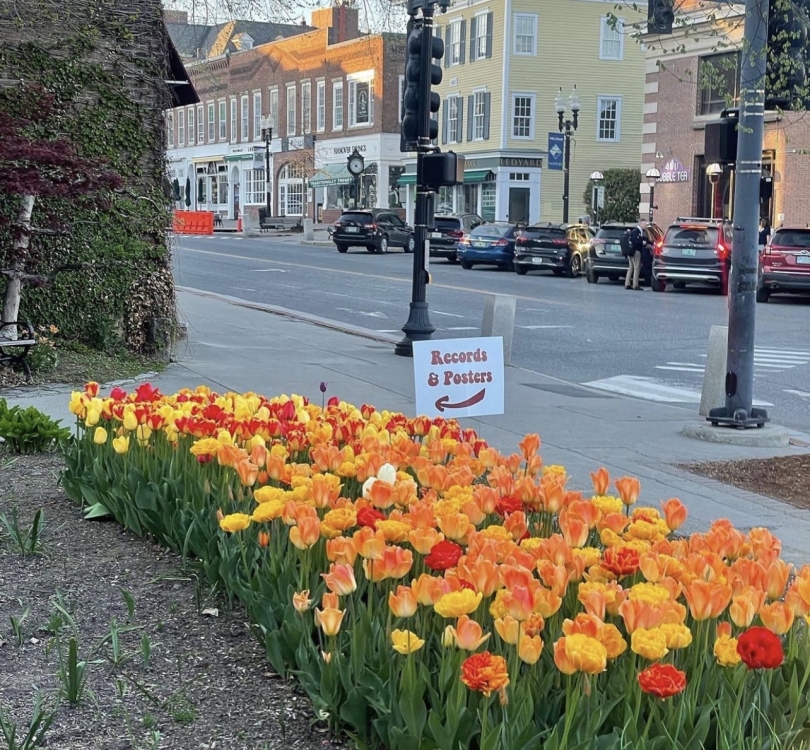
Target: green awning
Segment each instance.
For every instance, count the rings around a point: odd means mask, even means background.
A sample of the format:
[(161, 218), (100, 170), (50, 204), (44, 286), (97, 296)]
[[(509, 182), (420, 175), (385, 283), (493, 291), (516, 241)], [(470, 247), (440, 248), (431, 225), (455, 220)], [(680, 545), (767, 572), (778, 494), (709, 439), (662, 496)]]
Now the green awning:
[(254, 155), (251, 151), (251, 153), (237, 154), (233, 154), (225, 155), (225, 161), (231, 162), (232, 161), (254, 161)]
[(400, 185), (416, 185), (416, 174), (403, 174), (398, 178), (397, 183)]
[(346, 164), (339, 164), (335, 165), (327, 165), (319, 169), (308, 181), (310, 187), (323, 187), (337, 185), (349, 185), (353, 183), (353, 178), (347, 169)]
[(493, 174), (490, 169), (484, 169), (480, 170), (466, 170), (464, 173), (464, 183), (480, 183), (489, 180)]

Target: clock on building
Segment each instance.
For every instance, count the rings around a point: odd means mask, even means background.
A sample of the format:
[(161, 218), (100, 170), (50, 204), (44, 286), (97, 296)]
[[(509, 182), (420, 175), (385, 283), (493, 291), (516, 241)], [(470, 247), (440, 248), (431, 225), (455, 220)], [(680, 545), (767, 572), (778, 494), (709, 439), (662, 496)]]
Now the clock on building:
[(348, 170), (352, 175), (356, 177), (363, 173), (365, 167), (362, 155), (355, 148), (352, 153), (348, 158), (347, 165)]

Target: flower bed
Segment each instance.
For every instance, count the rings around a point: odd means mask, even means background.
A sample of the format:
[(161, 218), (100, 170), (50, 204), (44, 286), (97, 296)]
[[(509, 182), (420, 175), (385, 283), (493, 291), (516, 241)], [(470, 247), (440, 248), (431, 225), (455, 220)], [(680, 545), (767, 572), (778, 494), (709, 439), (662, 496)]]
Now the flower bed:
[(312, 699), (319, 717), (353, 737), (360, 748), (476, 750), (574, 750), (578, 748), (800, 748), (808, 741), (810, 565), (796, 571), (780, 558), (780, 542), (764, 528), (741, 532), (722, 519), (705, 532), (681, 539), (674, 534), (687, 516), (683, 504), (672, 498), (657, 508), (638, 506), (639, 481), (628, 476), (611, 480), (604, 468), (592, 473), (593, 496), (568, 490), (565, 469), (541, 463), (539, 437), (527, 434), (513, 455), (503, 455), (451, 420), (419, 418), (331, 401), (321, 407), (297, 396), (268, 399), (251, 393), (218, 395), (205, 388), (164, 396), (147, 384), (128, 395), (119, 389), (102, 398), (95, 383), (71, 399), (79, 436), (66, 452), (65, 489), (90, 517), (108, 513), (137, 534), (149, 535), (199, 561), (208, 576), (244, 603), (275, 670), (295, 674)]

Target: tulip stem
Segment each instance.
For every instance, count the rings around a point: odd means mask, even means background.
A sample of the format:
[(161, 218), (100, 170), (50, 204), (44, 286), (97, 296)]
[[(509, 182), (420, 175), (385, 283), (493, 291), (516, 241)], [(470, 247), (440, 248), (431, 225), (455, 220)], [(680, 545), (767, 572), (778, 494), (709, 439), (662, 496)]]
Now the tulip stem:
[(574, 683), (574, 677), (567, 677), (565, 712), (565, 718), (563, 736), (560, 745), (561, 748), (568, 748), (567, 740), (576, 711), (579, 698), (579, 692), (576, 685), (572, 686)]

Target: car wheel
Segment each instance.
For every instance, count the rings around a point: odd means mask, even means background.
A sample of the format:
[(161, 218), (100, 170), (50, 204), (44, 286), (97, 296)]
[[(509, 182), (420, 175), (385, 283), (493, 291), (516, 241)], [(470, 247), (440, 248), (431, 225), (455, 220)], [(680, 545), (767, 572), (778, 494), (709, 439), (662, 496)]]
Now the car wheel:
[(587, 268), (586, 273), (586, 278), (589, 283), (593, 284), (597, 283), (599, 279), (599, 275), (592, 270), (591, 268)]
[(342, 253), (346, 253), (348, 249), (348, 245), (347, 245), (340, 243), (336, 243), (335, 247), (336, 245), (337, 252)]
[(413, 253), (415, 249), (415, 239), (412, 234), (408, 239), (404, 249), (405, 253)]
[(528, 270), (524, 265), (520, 264), (514, 264), (514, 269), (517, 274), (522, 276), (526, 275)]
[(665, 292), (667, 284), (664, 280), (659, 280), (654, 276), (651, 281), (651, 287), (653, 291), (658, 292)]
[(462, 269), (468, 270), (472, 269), (473, 265), (470, 261), (461, 260), (460, 263)]
[(569, 278), (575, 278), (579, 276), (581, 272), (581, 259), (578, 254), (574, 254), (571, 259), (567, 268), (564, 274)]
[(769, 301), (770, 293), (768, 289), (764, 287), (758, 287), (756, 291), (756, 303), (766, 303)]
[(388, 249), (388, 238), (384, 235), (380, 240), (378, 246), (377, 251), (382, 254), (387, 253)]
[(452, 264), (457, 264), (458, 260), (457, 256), (454, 254), (447, 257), (447, 261)]

